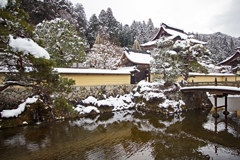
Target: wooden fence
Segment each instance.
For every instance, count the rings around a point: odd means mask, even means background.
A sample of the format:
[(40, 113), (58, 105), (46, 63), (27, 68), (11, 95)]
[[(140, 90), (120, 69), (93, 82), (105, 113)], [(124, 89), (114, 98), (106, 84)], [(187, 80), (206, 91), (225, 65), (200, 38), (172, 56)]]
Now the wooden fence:
[(217, 81), (217, 80), (216, 78), (214, 82), (194, 82), (194, 80), (191, 81), (193, 82), (189, 82), (182, 85), (183, 87), (198, 86), (227, 86), (238, 87), (238, 89), (240, 85), (240, 81), (226, 81), (228, 80), (224, 81)]

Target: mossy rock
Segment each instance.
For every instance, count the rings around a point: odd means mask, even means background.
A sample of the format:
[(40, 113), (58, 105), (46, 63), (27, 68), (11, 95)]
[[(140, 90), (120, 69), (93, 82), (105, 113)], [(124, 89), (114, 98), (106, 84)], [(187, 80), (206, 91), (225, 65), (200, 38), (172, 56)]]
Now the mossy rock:
[(34, 124), (37, 122), (49, 121), (53, 120), (52, 111), (50, 107), (46, 107), (46, 105), (42, 104), (44, 103), (38, 100), (36, 103), (29, 105), (26, 106), (25, 110), (22, 114), (17, 117), (9, 118), (3, 118), (0, 122), (1, 129), (2, 128), (6, 128), (19, 126), (23, 125), (24, 120), (25, 121), (29, 124)]

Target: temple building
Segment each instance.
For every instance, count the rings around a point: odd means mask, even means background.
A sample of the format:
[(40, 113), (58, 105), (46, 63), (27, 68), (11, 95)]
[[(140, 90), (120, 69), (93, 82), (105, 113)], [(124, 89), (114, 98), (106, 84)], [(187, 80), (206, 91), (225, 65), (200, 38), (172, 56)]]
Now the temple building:
[(135, 50), (133, 50), (125, 49), (124, 53), (123, 53), (120, 62), (121, 60), (121, 67), (130, 67), (134, 66), (135, 67), (135, 71), (133, 72), (131, 72), (131, 84), (134, 84), (139, 82), (142, 80), (146, 80), (150, 82), (150, 62), (152, 59), (151, 55), (145, 51)]
[(178, 40), (183, 40), (187, 39), (191, 41), (192, 43), (197, 44), (206, 44), (206, 42), (203, 42), (195, 39), (194, 40), (192, 35), (189, 35), (183, 31), (183, 30), (172, 27), (169, 26), (163, 23), (162, 23), (158, 32), (153, 38), (152, 40), (146, 43), (140, 45), (143, 50), (151, 50), (157, 47), (157, 44), (158, 40), (162, 38), (169, 39), (173, 40), (174, 42)]
[(236, 51), (237, 52), (233, 55), (229, 57), (222, 61), (223, 62), (218, 63), (219, 66), (227, 66), (231, 67), (232, 71), (235, 72), (239, 72), (240, 70), (240, 47), (239, 47), (235, 49)]

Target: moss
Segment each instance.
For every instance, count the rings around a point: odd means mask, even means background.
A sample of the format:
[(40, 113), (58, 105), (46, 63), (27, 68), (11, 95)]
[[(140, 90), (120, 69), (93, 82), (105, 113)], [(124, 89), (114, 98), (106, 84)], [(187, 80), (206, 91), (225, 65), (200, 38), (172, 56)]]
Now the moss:
[(25, 121), (29, 124), (34, 124), (37, 122), (49, 121), (53, 120), (52, 111), (50, 107), (46, 107), (46, 105), (42, 102), (38, 100), (36, 103), (29, 105), (27, 105), (25, 110), (22, 114), (17, 117), (9, 118), (3, 118), (1, 122), (0, 120), (0, 124), (1, 128), (6, 128), (19, 126), (23, 125), (24, 120)]
[(185, 105), (183, 105), (181, 106), (179, 107), (184, 111), (187, 109)]
[(73, 106), (69, 104), (66, 100), (67, 99), (61, 98), (56, 98), (54, 102), (54, 108), (53, 110), (56, 117), (59, 117), (72, 118), (77, 116), (77, 112), (73, 110)]

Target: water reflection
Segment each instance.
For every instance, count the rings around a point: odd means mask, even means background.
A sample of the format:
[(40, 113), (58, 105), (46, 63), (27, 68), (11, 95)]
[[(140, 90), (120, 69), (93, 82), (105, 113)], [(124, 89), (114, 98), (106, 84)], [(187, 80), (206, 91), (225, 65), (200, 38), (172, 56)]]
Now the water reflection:
[(57, 122), (49, 124), (42, 124), (38, 126), (31, 126), (8, 129), (0, 130), (0, 159), (80, 159), (207, 159), (211, 158), (216, 159), (228, 158), (233, 159), (239, 159), (240, 147), (239, 142), (240, 124), (235, 113), (231, 113), (226, 120), (222, 114), (216, 121), (208, 111), (196, 111), (168, 116), (164, 116), (159, 114), (145, 113), (132, 110), (133, 111), (126, 111), (110, 113), (95, 117), (83, 118), (76, 120)]

